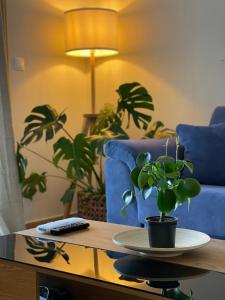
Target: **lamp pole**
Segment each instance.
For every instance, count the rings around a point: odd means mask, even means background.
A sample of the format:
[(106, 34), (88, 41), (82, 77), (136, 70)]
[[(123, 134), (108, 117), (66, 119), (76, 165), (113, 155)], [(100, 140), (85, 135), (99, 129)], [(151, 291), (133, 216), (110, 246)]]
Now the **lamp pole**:
[(91, 50), (90, 61), (90, 68), (91, 86), (91, 113), (83, 115), (84, 119), (82, 130), (84, 133), (89, 134), (97, 118), (98, 114), (96, 114), (96, 97), (95, 78), (95, 50)]
[(92, 114), (95, 114), (96, 99), (95, 82), (95, 51), (93, 50), (91, 50), (90, 60), (91, 76), (91, 110)]

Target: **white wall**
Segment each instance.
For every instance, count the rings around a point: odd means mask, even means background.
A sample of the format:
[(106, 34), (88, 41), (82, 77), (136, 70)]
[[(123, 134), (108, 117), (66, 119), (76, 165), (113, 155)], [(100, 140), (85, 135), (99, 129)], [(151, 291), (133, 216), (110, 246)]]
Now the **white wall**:
[[(89, 108), (89, 75), (86, 61), (82, 59), (70, 58), (63, 55), (63, 10), (85, 6), (98, 6), (118, 9), (120, 13), (120, 54), (116, 57), (109, 59), (99, 59), (97, 66), (97, 93), (98, 109), (105, 102), (115, 102), (117, 97), (113, 90), (122, 82), (139, 81), (148, 88), (154, 99), (155, 108), (154, 119), (161, 119), (167, 126), (174, 128), (178, 122), (198, 124), (207, 124), (214, 106), (225, 105), (225, 1), (221, 0), (122, 0), (29, 0), (8, 0), (10, 60), (14, 55), (25, 57), (26, 68), (25, 72), (19, 72), (11, 71), (11, 90), (14, 126), (16, 139), (21, 137), (24, 126), (23, 121), (25, 117), (35, 105), (48, 103), (60, 110), (68, 107), (68, 130), (77, 131), (81, 128), (82, 113), (87, 112)], [(37, 196), (32, 203), (26, 202), (27, 220), (36, 219), (59, 214), (62, 209), (58, 200), (66, 184), (51, 179), (47, 194)], [(41, 164), (39, 160), (32, 158), (32, 167), (39, 170), (48, 169), (46, 164)], [(50, 155), (50, 146), (40, 144), (33, 147), (43, 153)], [(137, 131), (133, 130), (133, 135), (137, 136)]]
[[(78, 131), (81, 126), (83, 112), (88, 110), (88, 94), (86, 77), (87, 70), (85, 61), (69, 58), (64, 55), (63, 22), (62, 13), (42, 1), (42, 5), (35, 5), (40, 1), (20, 0), (18, 1), (8, 0), (10, 62), (13, 63), (13, 56), (21, 56), (25, 58), (25, 72), (16, 72), (11, 68), (11, 89), (12, 109), (15, 135), (16, 141), (22, 137), (24, 126), (24, 119), (35, 105), (50, 104), (60, 112), (65, 109), (69, 119), (67, 129), (74, 134)], [(64, 180), (48, 178), (48, 191), (44, 194), (38, 194), (32, 202), (25, 200), (25, 218), (27, 221), (62, 214), (62, 204), (58, 201), (68, 183)], [(56, 173), (55, 169), (32, 155), (28, 155), (30, 162), (30, 170), (39, 172), (46, 171), (51, 174), (60, 174), (60, 172)], [(32, 145), (32, 149), (51, 158), (52, 154), (51, 147), (51, 143), (45, 144), (44, 142)]]
[[(173, 0), (140, 0), (131, 2), (120, 14), (121, 24), (121, 36), (120, 55), (110, 62), (106, 61), (99, 66), (98, 71), (98, 87), (100, 91), (100, 84), (104, 86), (101, 98), (106, 100), (109, 88), (114, 89), (120, 82), (138, 80), (148, 87), (153, 96), (156, 109), (154, 118), (162, 120), (169, 126), (174, 128), (178, 122), (186, 122), (198, 124), (207, 124), (214, 107), (218, 105), (225, 105), (225, 37), (224, 33), (225, 23), (225, 2), (221, 0), (191, 0), (187, 1)], [(110, 80), (107, 80), (106, 73), (110, 74)]]

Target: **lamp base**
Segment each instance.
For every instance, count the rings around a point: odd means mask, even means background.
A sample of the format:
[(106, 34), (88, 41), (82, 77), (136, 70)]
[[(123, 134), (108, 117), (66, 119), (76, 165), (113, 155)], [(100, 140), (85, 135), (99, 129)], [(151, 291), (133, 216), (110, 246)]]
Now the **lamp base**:
[(89, 134), (90, 133), (93, 126), (96, 121), (96, 120), (98, 116), (99, 115), (95, 113), (91, 113), (89, 114), (83, 114), (83, 119), (82, 132), (86, 134)]

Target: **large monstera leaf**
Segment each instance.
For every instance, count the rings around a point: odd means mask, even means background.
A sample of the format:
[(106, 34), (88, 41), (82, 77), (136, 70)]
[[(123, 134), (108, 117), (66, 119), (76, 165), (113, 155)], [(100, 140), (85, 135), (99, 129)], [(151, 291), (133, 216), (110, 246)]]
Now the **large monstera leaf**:
[[(152, 97), (148, 92), (141, 84), (137, 82), (129, 83), (120, 85), (116, 91), (119, 95), (119, 99), (118, 104), (117, 113), (123, 112), (128, 114), (128, 123), (127, 127), (129, 127), (130, 121), (130, 117), (132, 117), (136, 127), (140, 128), (147, 129), (148, 125), (152, 118), (147, 111), (153, 111), (154, 107), (152, 103)], [(147, 112), (143, 112), (144, 109)]]
[(81, 134), (76, 135), (73, 141), (64, 137), (60, 138), (54, 145), (54, 155), (53, 162), (57, 167), (61, 160), (68, 161), (67, 170), (67, 176), (70, 178), (82, 178), (91, 172), (96, 161), (96, 157), (92, 147), (85, 134), (81, 133)]
[(46, 173), (39, 174), (37, 173), (31, 173), (31, 174), (28, 178), (24, 178), (23, 182), (22, 183), (22, 196), (26, 198), (32, 200), (34, 195), (39, 191), (40, 193), (44, 193), (46, 190), (46, 184), (47, 182)]
[(45, 141), (51, 140), (58, 131), (63, 128), (64, 125), (67, 119), (66, 114), (63, 112), (59, 114), (58, 115), (57, 111), (50, 106), (48, 105), (41, 105), (43, 106), (38, 106), (33, 109), (31, 114), (25, 119), (25, 123), (29, 124), (25, 127), (24, 134), (24, 135), (22, 139), (22, 143), (23, 145), (27, 145), (31, 143), (32, 142), (36, 142), (40, 140), (43, 136), (44, 134), (45, 138)]

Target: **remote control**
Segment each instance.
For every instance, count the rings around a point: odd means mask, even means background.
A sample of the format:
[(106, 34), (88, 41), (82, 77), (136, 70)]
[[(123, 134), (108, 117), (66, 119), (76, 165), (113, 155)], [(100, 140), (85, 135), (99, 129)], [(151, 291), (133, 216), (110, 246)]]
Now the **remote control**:
[(85, 229), (86, 229), (91, 225), (88, 223), (78, 222), (76, 223), (70, 224), (51, 229), (50, 232), (53, 235), (61, 235), (67, 233), (68, 233)]

